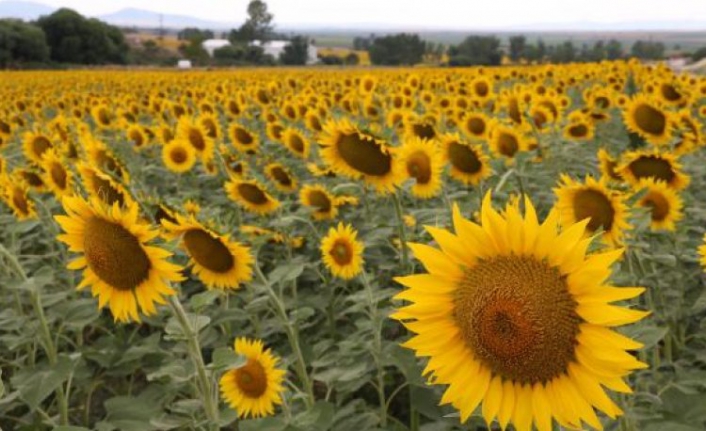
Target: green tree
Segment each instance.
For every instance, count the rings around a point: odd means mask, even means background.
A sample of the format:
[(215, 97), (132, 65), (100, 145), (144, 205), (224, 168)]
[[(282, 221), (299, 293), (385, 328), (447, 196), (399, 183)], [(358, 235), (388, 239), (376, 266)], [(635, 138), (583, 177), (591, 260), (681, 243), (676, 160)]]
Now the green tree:
[(178, 40), (190, 41), (196, 39), (200, 42), (205, 40), (214, 38), (214, 32), (210, 30), (202, 30), (198, 28), (191, 27), (187, 27), (177, 33)]
[(640, 59), (651, 60), (658, 60), (664, 58), (665, 46), (662, 42), (647, 41), (637, 40), (632, 46), (631, 51), (631, 55)]
[(308, 53), (309, 43), (308, 39), (302, 36), (296, 36), (291, 39), (281, 55), (280, 58), (281, 63), (288, 65), (306, 65), (308, 58)]
[(526, 40), (526, 36), (521, 35), (510, 37), (509, 42), (510, 46), (509, 47), (510, 52), (509, 54), (512, 61), (516, 62), (525, 57), (527, 47)]
[(237, 30), (232, 30), (229, 37), (232, 41), (249, 42), (256, 40), (265, 41), (270, 39), (273, 32), (273, 28), (272, 21), (274, 17), (268, 10), (267, 4), (261, 0), (251, 0), (247, 8), (248, 17), (244, 24)]
[(556, 63), (568, 63), (576, 61), (577, 57), (576, 49), (572, 41), (566, 41), (561, 44), (553, 47), (551, 54), (549, 55), (551, 62)]
[(500, 40), (494, 36), (469, 36), (458, 45), (449, 48), (449, 65), (455, 66), (499, 65), (501, 61), (502, 57), (500, 49)]
[(70, 9), (62, 8), (50, 15), (41, 17), (37, 23), (43, 30), (46, 36), (46, 40), (51, 49), (51, 59), (60, 62), (83, 64), (105, 64), (109, 63), (122, 64), (126, 63), (129, 48), (120, 29), (95, 19), (87, 19), (80, 14)]
[(391, 35), (374, 39), (368, 50), (370, 57), (371, 63), (375, 65), (412, 65), (421, 63), (425, 52), (426, 45), (417, 34), (398, 33), (400, 34)]
[(49, 47), (46, 41), (44, 33), (41, 28), (31, 24), (25, 23), (23, 21), (11, 19), (4, 19), (0, 21), (0, 67), (16, 66), (22, 63), (37, 63), (46, 62), (49, 58)]
[(607, 42), (605, 49), (606, 51), (606, 59), (611, 60), (615, 60), (619, 59), (623, 57), (623, 48), (620, 42), (614, 39), (612, 39)]

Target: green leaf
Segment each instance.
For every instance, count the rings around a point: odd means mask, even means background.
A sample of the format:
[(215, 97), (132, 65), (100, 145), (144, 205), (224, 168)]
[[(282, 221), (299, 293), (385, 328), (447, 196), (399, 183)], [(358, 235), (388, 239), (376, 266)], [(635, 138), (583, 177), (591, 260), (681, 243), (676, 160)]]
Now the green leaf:
[(333, 424), (334, 414), (334, 407), (331, 403), (323, 401), (318, 401), (310, 410), (296, 417), (293, 422), (296, 426), (308, 431), (309, 430), (324, 431), (330, 429)]
[(239, 422), (239, 427), (240, 431), (282, 431), (286, 429), (287, 425), (282, 418), (278, 417), (266, 417), (268, 418), (249, 420), (243, 420)]
[(668, 328), (664, 327), (660, 327), (653, 325), (649, 325), (634, 325), (625, 329), (624, 334), (644, 344), (644, 349), (652, 347), (662, 340), (668, 332)]
[(76, 426), (60, 426), (52, 429), (55, 431), (90, 431), (90, 429), (82, 427)]
[(221, 347), (214, 350), (212, 358), (212, 362), (208, 367), (220, 371), (240, 368), (247, 362), (247, 358), (243, 356), (236, 354), (231, 348)]
[[(186, 336), (180, 323), (176, 317), (171, 317), (168, 321), (165, 327), (165, 339), (184, 339)], [(190, 325), (196, 334), (197, 334), (211, 322), (211, 318), (207, 316), (188, 313), (186, 315)]]
[(50, 367), (28, 370), (17, 374), (11, 379), (14, 386), (18, 388), (22, 400), (34, 411), (47, 397), (64, 383), (69, 377), (74, 368), (76, 362), (68, 356), (62, 355), (58, 358), (57, 363), (54, 367)]

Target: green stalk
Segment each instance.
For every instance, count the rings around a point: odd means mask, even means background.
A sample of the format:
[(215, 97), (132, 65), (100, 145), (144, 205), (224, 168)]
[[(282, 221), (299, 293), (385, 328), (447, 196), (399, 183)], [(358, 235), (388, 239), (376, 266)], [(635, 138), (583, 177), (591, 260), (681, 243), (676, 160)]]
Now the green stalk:
[[(40, 293), (35, 290), (30, 290), (30, 298), (31, 302), (40, 324), (42, 343), (51, 367), (57, 366), (58, 360), (58, 353), (44, 312)], [(56, 394), (60, 418), (60, 425), (68, 425), (68, 403), (62, 386), (56, 389)], [(12, 267), (15, 273), (25, 282), (29, 279), (19, 263), (15, 256), (10, 253), (7, 249), (0, 245), (0, 250)]]
[(172, 295), (169, 299), (170, 306), (187, 339), (187, 343), (189, 351), (189, 355), (197, 371), (198, 385), (208, 421), (208, 430), (219, 430), (219, 414), (217, 402), (214, 403), (214, 391), (209, 377), (206, 372), (206, 367), (202, 356), (198, 339), (198, 335), (192, 326), (181, 303), (176, 295)]
[(385, 392), (384, 375), (385, 375), (384, 368), (381, 362), (382, 354), (382, 325), (377, 304), (374, 299), (374, 294), (364, 270), (360, 277), (365, 289), (367, 296), (370, 315), (373, 331), (373, 350), (372, 355), (377, 369), (376, 384), (380, 406), (380, 427), (385, 428), (387, 424), (387, 405)]
[(398, 190), (392, 195), (394, 201), (397, 219), (398, 219), (398, 232), (400, 239), (402, 251), (402, 260), (403, 270), (406, 271), (409, 269), (409, 259), (407, 247), (406, 232), (403, 216), (403, 210), (401, 202), (398, 195)]

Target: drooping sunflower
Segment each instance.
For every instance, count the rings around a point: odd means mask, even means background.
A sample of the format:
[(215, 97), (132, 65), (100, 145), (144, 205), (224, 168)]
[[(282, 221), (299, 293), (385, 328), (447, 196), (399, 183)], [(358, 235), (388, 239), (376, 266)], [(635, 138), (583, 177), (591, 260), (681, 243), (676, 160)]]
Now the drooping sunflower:
[(322, 239), (320, 250), (322, 254), (322, 259), (325, 265), (333, 275), (345, 280), (351, 279), (358, 275), (363, 269), (363, 256), (364, 244), (357, 239), (357, 232), (351, 225), (340, 222), (337, 227), (331, 227), (326, 237)]
[(161, 223), (165, 228), (168, 237), (181, 239), (180, 246), (186, 251), (190, 258), (189, 265), (193, 267), (192, 271), (208, 288), (229, 289), (238, 289), (241, 283), (250, 281), (252, 277), (252, 265), (254, 260), (248, 247), (230, 239), (225, 235), (220, 235), (205, 227), (192, 215), (187, 218), (175, 213), (176, 223), (164, 218)]
[(384, 141), (369, 133), (361, 131), (348, 120), (344, 119), (337, 121), (330, 121), (326, 123), (320, 144), (322, 144), (321, 157), (335, 173), (355, 179), (361, 179), (381, 193), (392, 192), (400, 180), (400, 168), (392, 154), (392, 150)]
[(623, 119), (628, 129), (633, 132), (638, 134), (648, 142), (654, 145), (661, 145), (669, 143), (672, 138), (673, 121), (671, 113), (663, 108), (663, 106), (655, 100), (641, 94), (634, 97), (629, 101), (623, 110)]
[(297, 180), (285, 166), (279, 163), (269, 163), (264, 170), (265, 174), (278, 190), (289, 193), (295, 191), (298, 186)]
[(287, 128), (282, 132), (281, 139), (286, 148), (293, 154), (303, 159), (307, 159), (310, 152), (310, 143), (301, 132), (294, 128)]
[[(14, 175), (18, 175), (32, 190), (39, 193), (45, 193), (48, 189), (47, 184), (46, 184), (42, 174), (38, 171), (34, 169), (28, 168), (21, 168), (14, 171)], [(4, 160), (0, 159), (0, 176), (3, 175), (3, 161)]]
[(191, 119), (186, 116), (182, 116), (177, 123), (176, 138), (186, 140), (193, 148), (204, 163), (208, 162), (213, 158), (215, 146), (215, 142), (208, 134), (208, 133), (200, 123)]
[(11, 209), (15, 217), (18, 221), (33, 219), (37, 217), (34, 201), (29, 197), (29, 187), (25, 181), (20, 177), (14, 175), (9, 177), (0, 178), (0, 197)]
[(412, 178), (415, 182), (411, 189), (411, 193), (416, 197), (423, 199), (431, 198), (439, 194), (443, 185), (441, 176), (444, 165), (444, 159), (440, 150), (437, 145), (430, 141), (413, 136), (407, 138), (399, 149), (397, 155), (399, 163), (404, 166), (408, 178)]
[(64, 162), (59, 156), (55, 150), (50, 150), (45, 153), (40, 165), (44, 172), (43, 179), (48, 188), (59, 198), (65, 195), (73, 193), (72, 186), (73, 183), (71, 171), (64, 166)]
[(617, 160), (611, 157), (609, 153), (603, 148), (598, 150), (597, 156), (599, 163), (599, 169), (603, 178), (614, 181), (622, 183), (623, 179), (620, 175), (617, 170), (618, 164)]
[(234, 123), (229, 127), (229, 136), (234, 147), (239, 151), (245, 153), (252, 153), (257, 151), (260, 143), (258, 135), (240, 124)]
[(648, 178), (640, 181), (634, 188), (637, 191), (645, 189), (647, 193), (636, 202), (638, 206), (649, 209), (651, 221), (650, 226), (652, 231), (662, 230), (675, 231), (675, 223), (682, 219), (683, 216), (682, 211), (683, 203), (677, 191), (669, 187), (664, 181), (656, 181), (652, 178)]
[(133, 200), (125, 187), (106, 174), (102, 172), (94, 166), (81, 161), (77, 166), (78, 171), (81, 177), (83, 186), (91, 196), (100, 198), (105, 204), (112, 206), (115, 202), (122, 206), (133, 203)]
[(177, 173), (181, 173), (186, 172), (192, 169), (196, 162), (196, 151), (190, 143), (183, 139), (175, 139), (162, 147), (162, 160), (165, 166), (171, 171)]
[(625, 203), (625, 197), (621, 192), (609, 190), (605, 179), (598, 181), (588, 175), (583, 183), (572, 179), (567, 175), (561, 175), (561, 185), (553, 190), (557, 197), (556, 207), (563, 225), (572, 225), (588, 218), (585, 234), (592, 235), (601, 230), (605, 242), (614, 245), (619, 245), (624, 234), (630, 227), (627, 221), (629, 211)]
[(63, 197), (63, 204), (66, 215), (54, 216), (65, 233), (56, 238), (68, 245), (70, 251), (82, 254), (66, 266), (72, 270), (83, 270), (83, 279), (76, 289), (80, 290), (90, 285), (93, 296), (97, 296), (99, 309), (108, 304), (115, 321), (140, 321), (139, 309), (145, 315), (156, 314), (155, 304), (165, 304), (164, 296), (176, 294), (168, 283), (181, 281), (180, 267), (166, 260), (172, 253), (148, 243), (157, 236), (158, 232), (139, 220), (139, 208), (134, 203), (123, 210), (116, 202), (110, 207), (95, 197), (86, 200), (79, 196)]
[(38, 164), (41, 162), (43, 156), (46, 152), (54, 147), (50, 136), (40, 131), (30, 131), (23, 134), (23, 153), (28, 160)]
[(627, 182), (634, 187), (638, 185), (641, 180), (648, 178), (653, 178), (658, 181), (665, 181), (672, 189), (681, 190), (687, 187), (690, 181), (689, 176), (683, 172), (677, 158), (672, 154), (664, 152), (660, 152), (656, 149), (651, 151), (635, 151), (624, 153), (622, 157), (623, 162), (617, 169), (618, 174)]
[(463, 141), (457, 134), (443, 134), (440, 140), (443, 150), (443, 154), (450, 167), (450, 173), (451, 177), (465, 184), (477, 185), (480, 181), (489, 176), (492, 172), (489, 163), (489, 158), (484, 152), (481, 146), (477, 144), (473, 145)]
[(279, 201), (273, 197), (255, 180), (244, 180), (235, 178), (231, 178), (224, 186), (227, 193), (231, 200), (232, 200), (247, 210), (262, 215), (270, 213), (276, 210), (279, 206)]
[(525, 199), (524, 217), (516, 205), (508, 205), (504, 213), (495, 212), (488, 193), (482, 204), (480, 225), (465, 219), (456, 205), (452, 211), (456, 235), (444, 229), (426, 227), (441, 249), (410, 243), (410, 247), (429, 273), (400, 277), (396, 281), (409, 288), (395, 297), (413, 303), (399, 309), (392, 317), (401, 321), (415, 336), (404, 345), (431, 359), (424, 371), (434, 383), (448, 385), (441, 401), (458, 409), (463, 423), (482, 402), (482, 414), (489, 425), (496, 417), (502, 430), (511, 422), (518, 431), (529, 431), (533, 425), (540, 431), (551, 431), (553, 419), (567, 428), (582, 428), (582, 421), (597, 429), (603, 429), (594, 408), (614, 418), (623, 412), (605, 393), (603, 387), (622, 392), (631, 392), (623, 378), (635, 369), (647, 367), (627, 352), (642, 345), (610, 329), (642, 319), (647, 313), (610, 304), (635, 297), (644, 292), (643, 288), (616, 288), (606, 284), (611, 264), (621, 256), (622, 250), (590, 255), (586, 253), (591, 240), (584, 237), (587, 220), (567, 227), (558, 232), (558, 211), (552, 210), (541, 225), (530, 199)]
[(299, 197), (302, 204), (313, 209), (312, 216), (317, 220), (334, 219), (338, 213), (338, 204), (337, 200), (324, 186), (317, 184), (310, 185), (308, 184), (303, 186), (300, 192)]
[(274, 414), (275, 405), (282, 404), (281, 394), (283, 390), (283, 382), (286, 371), (276, 367), (279, 360), (269, 349), (265, 349), (261, 340), (250, 340), (241, 337), (236, 339), (234, 345), (235, 353), (247, 358), (247, 362), (241, 367), (227, 371), (220, 379), (220, 392), (230, 407), (237, 411), (239, 417), (261, 417)]

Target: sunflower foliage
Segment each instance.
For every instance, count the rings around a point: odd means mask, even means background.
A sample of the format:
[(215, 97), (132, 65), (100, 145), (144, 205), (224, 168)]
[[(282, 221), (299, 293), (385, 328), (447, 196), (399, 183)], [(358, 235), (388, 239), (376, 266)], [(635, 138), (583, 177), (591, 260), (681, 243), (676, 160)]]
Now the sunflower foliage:
[(0, 72), (0, 429), (126, 430), (425, 430), (516, 429), (703, 430), (706, 426), (706, 250), (705, 79), (631, 61), (594, 64), (455, 69), (321, 70), (253, 70), (175, 73), (163, 71)]

